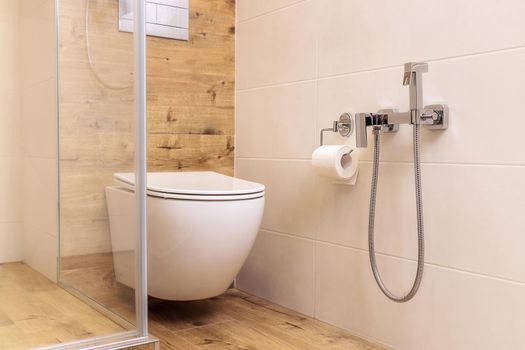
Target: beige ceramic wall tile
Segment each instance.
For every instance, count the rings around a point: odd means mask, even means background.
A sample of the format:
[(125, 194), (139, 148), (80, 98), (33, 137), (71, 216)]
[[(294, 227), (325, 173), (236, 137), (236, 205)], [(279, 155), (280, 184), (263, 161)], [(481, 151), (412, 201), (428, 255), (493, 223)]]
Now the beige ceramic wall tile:
[(11, 20), (16, 13), (18, 8), (18, 0), (3, 0), (0, 4), (0, 21), (9, 20)]
[(258, 160), (238, 158), (236, 162), (236, 177), (262, 183), (266, 186), (265, 197), (265, 210), (262, 225), (263, 229), (293, 234), (299, 236), (313, 238), (316, 230), (319, 210), (317, 204), (317, 178), (311, 168), (309, 161)]
[[(315, 240), (316, 317), (366, 337), (402, 350), (521, 348), (523, 343), (519, 330), (525, 326), (519, 310), (525, 306), (522, 245), (525, 228), (522, 221), (525, 159), (523, 152), (520, 105), (525, 99), (525, 75), (517, 68), (525, 65), (525, 28), (521, 18), (525, 4), (518, 0), (479, 4), (468, 1), (371, 1), (306, 1), (248, 20), (240, 21), (237, 53), (239, 101), (237, 134), (241, 135), (237, 146), (236, 173), (268, 185), (268, 202), (263, 226), (270, 230), (288, 232), (287, 239), (301, 235)], [(358, 181), (355, 187), (336, 186), (314, 175), (300, 147), (311, 145), (295, 136), (283, 137), (275, 131), (273, 139), (258, 139), (254, 130), (267, 130), (295, 119), (276, 119), (297, 109), (293, 92), (298, 92), (295, 81), (317, 79), (317, 114), (315, 128), (327, 126), (343, 112), (374, 112), (381, 108), (408, 109), (408, 89), (401, 84), (404, 62), (413, 60), (430, 60), (429, 70), (424, 79), (424, 103), (447, 103), (451, 111), (451, 124), (446, 132), (422, 132), (423, 177), (426, 230), (426, 269), (420, 293), (410, 303), (401, 305), (390, 301), (381, 294), (371, 274), (367, 249), (367, 233), (372, 149), (361, 150), (362, 162)], [(378, 259), (388, 286), (400, 294), (411, 285), (416, 262), (395, 257), (416, 258), (415, 206), (412, 161), (412, 128), (405, 126), (398, 133), (382, 136), (382, 163), (377, 208), (377, 249), (387, 254)], [(276, 233), (264, 233), (265, 249), (256, 248), (242, 276), (254, 293), (278, 302), (288, 302), (298, 292), (281, 288), (277, 294), (267, 289), (270, 281), (278, 281), (287, 270), (276, 264), (276, 255), (287, 256), (286, 266), (301, 263)], [(256, 16), (267, 10), (246, 1), (240, 11)], [(355, 141), (333, 135), (326, 137), (329, 143), (352, 145)], [(267, 119), (250, 120), (257, 110), (269, 111)], [(310, 277), (297, 275), (290, 280), (297, 284), (307, 284)], [(310, 24), (302, 22), (307, 6), (314, 15)], [(317, 72), (310, 69), (312, 51), (317, 58)], [(427, 25), (433, 17), (442, 19), (439, 25)], [(270, 89), (256, 89), (269, 84)], [(282, 159), (249, 159), (245, 157)]]
[(298, 311), (307, 315), (313, 315), (314, 300), (313, 295), (314, 282), (313, 278), (314, 242), (312, 241), (265, 231), (260, 231), (251, 254), (237, 278), (237, 288), (262, 297)]
[(57, 109), (56, 80), (52, 78), (45, 81), (36, 83), (22, 90), (21, 94), (21, 110), (22, 138), (24, 154), (29, 157), (35, 157), (53, 159), (57, 159), (58, 153), (57, 122), (58, 124)]
[(55, 159), (33, 158), (26, 158), (24, 161), (24, 188), (22, 194), (24, 198), (24, 208), (23, 210), (24, 220), (29, 228), (41, 231), (47, 235), (56, 236), (58, 209), (58, 205), (57, 188), (58, 184), (57, 179), (57, 162)]
[(10, 1), (4, 1), (2, 5), (7, 8), (1, 9), (2, 13), (0, 16), (0, 46), (2, 49), (2, 55), (0, 55), (0, 76), (2, 76), (0, 83), (0, 89), (4, 90), (5, 89), (9, 90), (17, 88), (18, 83), (17, 78), (17, 67), (18, 33), (17, 10), (15, 5), (6, 6), (6, 3), (10, 3)]
[(24, 261), (35, 270), (42, 273), (52, 280), (56, 280), (56, 266), (58, 231), (58, 190), (57, 163), (56, 159), (32, 158), (27, 157), (24, 161), (23, 215), (24, 229)]
[(0, 129), (0, 156), (20, 156), (22, 148), (20, 141), (20, 131), (19, 108), (19, 95), (16, 89), (0, 89), (0, 121), (2, 125)]
[(47, 80), (56, 76), (56, 61), (57, 53), (55, 19), (55, 2), (51, 0), (41, 0), (37, 1), (29, 0), (20, 0), (19, 7), (20, 22), (19, 53), (19, 72), (22, 86), (27, 87), (40, 82)]
[[(520, 218), (524, 209), (520, 194), (525, 191), (525, 167), (442, 165), (423, 165), (424, 211), (426, 242), (426, 261), (438, 265), (525, 282), (525, 273), (521, 267), (523, 259), (521, 252), (525, 222)], [(376, 211), (376, 248), (380, 252), (416, 260), (417, 255), (417, 240), (413, 165), (406, 163), (382, 163), (380, 170)], [(357, 186), (342, 186), (320, 181), (319, 217), (320, 222), (316, 238), (321, 241), (367, 250), (368, 244), (368, 213), (370, 193), (371, 164), (367, 162), (361, 164)]]
[[(515, 311), (525, 307), (525, 285), (518, 284), (433, 266), (428, 266), (420, 292), (414, 300), (406, 304), (394, 303), (385, 298), (377, 288), (371, 274), (367, 252), (319, 243), (316, 247), (316, 316), (320, 319), (350, 330), (369, 339), (378, 339), (396, 349), (412, 350), (465, 349), (481, 349), (520, 348), (523, 342), (520, 330), (525, 326), (523, 318)], [(410, 284), (415, 268), (415, 263), (384, 256), (379, 258), (379, 264), (389, 286), (396, 292), (406, 290)]]
[(310, 82), (283, 86), (237, 92), (236, 97), (236, 148), (238, 157), (289, 158), (310, 158), (312, 152), (317, 146), (318, 141), (316, 123), (316, 82)]
[(304, 1), (280, 11), (238, 25), (236, 43), (236, 89), (244, 89), (280, 83), (314, 78), (316, 74), (316, 53), (315, 26), (317, 15), (314, 1)]
[[(445, 102), (449, 105), (451, 113), (450, 127), (446, 132), (422, 131), (422, 158), (424, 162), (434, 162), (500, 164), (525, 164), (525, 154), (521, 151), (522, 137), (520, 129), (507, 126), (520, 124), (521, 115), (515, 112), (525, 97), (525, 72), (514, 69), (525, 64), (525, 48), (507, 51), (429, 63), (429, 71), (424, 77), (424, 102), (428, 104)], [(408, 89), (400, 84), (404, 68), (400, 67), (327, 79), (319, 81), (319, 99), (318, 124), (326, 125), (335, 116), (343, 111), (360, 112), (374, 112), (382, 108), (397, 108), (402, 111), (408, 109)], [(381, 159), (391, 161), (412, 161), (412, 126), (400, 126), (399, 133), (382, 136), (383, 143)], [(372, 160), (372, 138), (369, 130), (369, 148), (363, 155), (364, 159)], [(497, 122), (503, 118), (507, 123)]]
[(0, 59), (0, 72), (2, 76), (2, 90), (0, 120), (4, 127), (0, 133), (0, 181), (3, 194), (0, 203), (0, 222), (10, 222), (3, 225), (0, 233), (4, 248), (9, 247), (9, 252), (0, 255), (0, 259), (15, 260), (23, 258), (36, 269), (54, 279), (56, 262), (57, 218), (56, 194), (57, 188), (56, 159), (57, 142), (56, 95), (56, 85), (54, 77), (56, 69), (56, 47), (54, 13), (54, 1), (49, 0), (41, 1), (19, 0), (21, 1), (3, 1), (1, 5), (0, 28), (0, 45), (4, 53)]
[[(53, 282), (57, 282), (57, 266), (58, 248), (57, 237), (49, 235), (40, 231), (36, 232), (32, 232), (25, 228), (24, 231), (25, 237), (23, 251), (23, 262), (45, 276)], [(33, 240), (25, 240), (30, 237), (33, 234)]]
[(17, 222), (21, 220), (22, 216), (21, 210), (22, 200), (20, 196), (20, 192), (22, 181), (20, 174), (21, 164), (19, 157), (0, 157), (0, 222)]
[(58, 211), (57, 194), (58, 188), (57, 159), (57, 137), (56, 52), (55, 2), (51, 0), (32, 1), (28, 0), (20, 0), (18, 4), (19, 18), (18, 78), (20, 82), (19, 88), (20, 138), (18, 142), (21, 146), (24, 158), (21, 174), (23, 181), (19, 195), (23, 200), (22, 210), (23, 216), (23, 261), (52, 280), (56, 280), (56, 266), (58, 231)]
[(0, 129), (0, 156), (14, 156), (19, 154), (20, 148), (16, 141), (18, 134), (18, 97), (17, 92), (18, 82), (17, 71), (18, 25), (18, 10), (16, 1), (10, 0), (3, 0), (0, 5), (0, 48), (2, 53), (0, 57), (0, 97), (0, 121), (2, 126)]
[(20, 261), (22, 258), (22, 240), (20, 239), (23, 233), (22, 228), (22, 222), (0, 222), (0, 263), (13, 262)]
[[(525, 229), (521, 224), (520, 216), (522, 203), (520, 199), (521, 187), (525, 192), (524, 169), (520, 167), (439, 165), (425, 165), (423, 169), (424, 201), (426, 225), (426, 261), (440, 265), (496, 276), (513, 280), (525, 281), (525, 276), (521, 268), (521, 234)], [(363, 249), (367, 248), (368, 211), (370, 191), (371, 166), (369, 162), (362, 162), (357, 186), (334, 185), (328, 180), (316, 177), (307, 161), (278, 161), (237, 159), (237, 176), (266, 184), (267, 188), (266, 207), (263, 228)], [(413, 166), (407, 163), (403, 164), (384, 163), (381, 167), (376, 222), (376, 243), (378, 251), (412, 259), (416, 258), (416, 233), (415, 198), (413, 182)], [(469, 249), (474, 243), (477, 247), (474, 252)]]
[(244, 0), (237, 0), (236, 5), (236, 16), (238, 22), (242, 21), (279, 9), (305, 0), (268, 0), (264, 1)]
[(16, 0), (2, 0), (0, 4), (0, 104), (0, 227), (0, 263), (21, 260), (21, 200), (19, 195), (21, 186), (21, 182), (19, 172), (21, 168), (20, 156), (21, 146), (18, 142), (19, 136), (18, 84), (17, 75), (18, 27), (18, 5)]
[(525, 11), (525, 2), (518, 0), (506, 0), (495, 3), (485, 3), (481, 5), (468, 0), (420, 1), (405, 0), (392, 2), (386, 2), (379, 0), (366, 1), (352, 0), (335, 0), (328, 3), (319, 0), (318, 18), (319, 24), (319, 74), (323, 76), (360, 71), (398, 65), (411, 61), (427, 61), (525, 45), (525, 25), (520, 15)]

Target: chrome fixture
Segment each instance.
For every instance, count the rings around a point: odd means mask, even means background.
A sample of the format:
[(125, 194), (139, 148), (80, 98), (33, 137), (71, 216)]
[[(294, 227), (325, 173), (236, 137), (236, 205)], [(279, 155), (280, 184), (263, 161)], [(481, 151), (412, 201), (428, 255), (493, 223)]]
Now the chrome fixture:
[[(146, 0), (147, 35), (163, 38), (187, 41), (189, 40), (190, 5), (188, 0)], [(133, 32), (134, 28), (134, 17), (133, 13), (134, 0), (119, 0), (119, 23), (118, 30), (124, 32)]]
[[(392, 109), (381, 110), (376, 113), (358, 113), (355, 118), (356, 130), (356, 147), (367, 147), (367, 127), (371, 125), (374, 138), (374, 151), (372, 181), (370, 201), (368, 234), (370, 261), (374, 277), (381, 291), (390, 299), (396, 302), (407, 302), (415, 296), (422, 280), (424, 267), (424, 233), (420, 152), (420, 125), (432, 130), (445, 130), (448, 126), (449, 113), (446, 105), (436, 104), (423, 107), (423, 85), (422, 74), (428, 71), (428, 63), (407, 63), (404, 68), (403, 85), (409, 86), (409, 100), (410, 110), (406, 112), (398, 112)], [(400, 124), (411, 124), (413, 128), (414, 160), (416, 196), (418, 247), (417, 273), (410, 291), (402, 296), (397, 296), (388, 290), (381, 277), (377, 266), (374, 239), (375, 211), (379, 169), (380, 143), (380, 133), (386, 133), (397, 132)]]
[(348, 137), (352, 134), (353, 130), (353, 126), (352, 115), (349, 113), (342, 113), (338, 121), (333, 121), (333, 125), (331, 128), (327, 128), (321, 129), (320, 134), (320, 145), (323, 146), (323, 140), (324, 132), (339, 132), (340, 135), (344, 137)]
[(398, 112), (397, 110), (389, 109), (380, 110), (376, 113), (358, 113), (355, 115), (356, 133), (356, 146), (367, 148), (367, 129), (368, 125), (373, 127), (378, 126), (381, 132), (397, 132), (400, 124), (404, 124), (423, 125), (425, 128), (433, 130), (445, 130), (448, 126), (449, 115), (447, 106), (439, 104), (424, 106), (422, 101), (423, 91), (422, 74), (428, 71), (428, 63), (406, 63), (403, 79), (403, 85), (409, 86), (409, 101), (410, 109), (406, 112)]

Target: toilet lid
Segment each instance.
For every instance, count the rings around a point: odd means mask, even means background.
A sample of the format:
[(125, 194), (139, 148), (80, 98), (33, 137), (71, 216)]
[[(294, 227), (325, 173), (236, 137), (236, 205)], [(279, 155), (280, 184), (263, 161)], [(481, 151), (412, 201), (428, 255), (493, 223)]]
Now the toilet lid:
[[(213, 172), (152, 172), (147, 174), (147, 191), (148, 195), (165, 198), (207, 200), (232, 200), (256, 198), (260, 197), (264, 195), (265, 186), (261, 184), (232, 177)], [(115, 182), (128, 188), (133, 189), (135, 182), (135, 173), (116, 173), (114, 176)]]

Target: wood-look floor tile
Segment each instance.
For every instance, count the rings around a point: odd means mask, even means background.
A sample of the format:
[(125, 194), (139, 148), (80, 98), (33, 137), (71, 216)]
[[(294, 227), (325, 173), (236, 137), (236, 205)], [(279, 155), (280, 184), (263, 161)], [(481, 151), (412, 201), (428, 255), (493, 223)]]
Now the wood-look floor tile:
[(126, 330), (43, 276), (22, 263), (0, 264), (0, 349), (20, 350), (66, 342), (125, 331)]
[(372, 350), (381, 348), (351, 335), (347, 332), (332, 326), (256, 297), (250, 296), (236, 290), (232, 290), (222, 296), (224, 312), (230, 315), (236, 319), (259, 329), (263, 332), (279, 339), (294, 349)]
[(234, 320), (222, 311), (221, 305), (214, 299), (207, 300), (182, 302), (170, 301), (160, 301), (156, 300), (150, 303), (149, 309), (150, 317), (150, 323), (155, 324), (160, 324), (172, 331), (176, 331), (220, 323)]
[(0, 327), (3, 327), (13, 325), (13, 321), (8, 317), (0, 310)]
[[(354, 336), (345, 331), (259, 298), (232, 289), (220, 296), (206, 300), (187, 302), (162, 301), (150, 298), (149, 309), (149, 328), (151, 333), (161, 340), (161, 350), (197, 350), (201, 349), (222, 350), (240, 349), (263, 350), (283, 349), (296, 350), (380, 350), (381, 348)], [(132, 290), (113, 281), (97, 282), (93, 283), (97, 278), (101, 279), (112, 275), (113, 263), (110, 256), (97, 255), (93, 257), (93, 263), (89, 262), (91, 257), (85, 256), (67, 266), (74, 268), (63, 273), (69, 273), (80, 290), (89, 290), (115, 309), (121, 308), (125, 313), (134, 296)], [(83, 270), (81, 266), (90, 267)]]
[(279, 339), (272, 337), (258, 329), (250, 326), (238, 321), (233, 321), (222, 324), (211, 325), (205, 327), (192, 329), (184, 331), (178, 333), (181, 337), (199, 349), (209, 349), (213, 350), (228, 349), (265, 349), (280, 350), (291, 349)]

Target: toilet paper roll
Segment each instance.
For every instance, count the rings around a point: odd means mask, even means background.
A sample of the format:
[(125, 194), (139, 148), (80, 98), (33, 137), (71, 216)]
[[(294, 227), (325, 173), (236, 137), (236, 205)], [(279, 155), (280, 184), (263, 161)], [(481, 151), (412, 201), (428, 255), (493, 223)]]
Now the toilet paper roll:
[(319, 175), (336, 180), (349, 180), (357, 173), (359, 160), (357, 151), (353, 148), (347, 145), (325, 145), (317, 148), (312, 155), (312, 164), (315, 170)]

